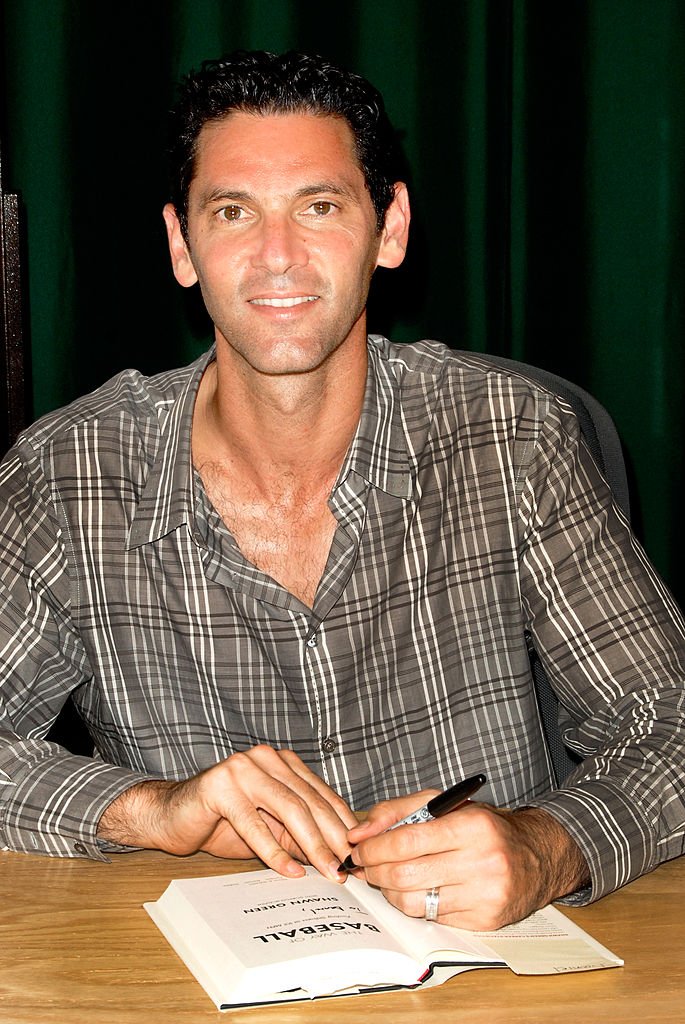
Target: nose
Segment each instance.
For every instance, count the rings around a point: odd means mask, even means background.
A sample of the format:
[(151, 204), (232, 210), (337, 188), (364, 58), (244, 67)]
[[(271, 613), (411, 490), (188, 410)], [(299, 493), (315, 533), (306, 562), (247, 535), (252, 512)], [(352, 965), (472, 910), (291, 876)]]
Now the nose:
[(305, 266), (308, 262), (308, 254), (305, 242), (302, 236), (302, 230), (288, 215), (264, 215), (260, 225), (256, 244), (252, 259), (255, 268), (266, 269), (273, 274), (281, 275), (296, 267)]

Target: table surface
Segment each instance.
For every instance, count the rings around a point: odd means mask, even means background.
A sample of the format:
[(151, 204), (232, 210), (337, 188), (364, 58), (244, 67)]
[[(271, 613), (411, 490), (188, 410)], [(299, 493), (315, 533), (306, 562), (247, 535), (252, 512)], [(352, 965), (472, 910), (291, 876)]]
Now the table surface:
[(314, 1021), (357, 1022), (360, 1015), (397, 1024), (464, 1020), (472, 1024), (524, 1024), (586, 1021), (590, 1024), (666, 1022), (680, 1024), (685, 1020), (685, 857), (673, 861), (586, 909), (562, 909), (584, 929), (626, 961), (623, 968), (552, 977), (522, 977), (505, 970), (478, 970), (460, 974), (439, 988), (218, 1012), (142, 908), (142, 902), (157, 899), (172, 878), (221, 874), (256, 866), (256, 861), (226, 862), (205, 855), (177, 858), (150, 850), (116, 856), (110, 865), (84, 860), (64, 860), (0, 852), (0, 1021), (4, 1024), (68, 1024), (85, 1021), (91, 1024), (192, 1024), (223, 1021), (233, 1024), (297, 1024)]

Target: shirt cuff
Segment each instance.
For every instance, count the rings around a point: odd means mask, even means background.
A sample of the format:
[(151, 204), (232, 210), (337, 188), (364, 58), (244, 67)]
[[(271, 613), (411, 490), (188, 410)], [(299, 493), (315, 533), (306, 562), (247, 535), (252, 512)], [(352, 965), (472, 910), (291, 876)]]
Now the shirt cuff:
[(564, 897), (560, 902), (576, 905), (586, 905), (617, 889), (654, 868), (658, 862), (655, 833), (639, 809), (630, 802), (614, 783), (606, 780), (589, 780), (575, 787), (553, 791), (540, 800), (531, 801), (529, 805), (540, 807), (556, 819), (574, 839), (586, 859), (592, 884)]
[(34, 756), (30, 764), (14, 765), (15, 770), (0, 761), (0, 846), (13, 851), (108, 861), (107, 853), (131, 849), (97, 839), (97, 829), (101, 816), (109, 805), (126, 790), (153, 777), (89, 758), (67, 754), (54, 745), (38, 742), (24, 741), (25, 746), (34, 745)]

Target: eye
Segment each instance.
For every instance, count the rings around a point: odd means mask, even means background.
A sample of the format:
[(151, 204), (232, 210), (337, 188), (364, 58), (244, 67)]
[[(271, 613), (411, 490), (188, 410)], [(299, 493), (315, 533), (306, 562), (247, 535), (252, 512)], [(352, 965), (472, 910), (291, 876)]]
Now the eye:
[(219, 218), (228, 221), (235, 221), (240, 220), (244, 213), (243, 209), (239, 206), (233, 204), (222, 208), (218, 212)]
[(324, 217), (329, 215), (337, 208), (334, 203), (326, 200), (317, 200), (309, 206), (306, 212), (317, 217)]

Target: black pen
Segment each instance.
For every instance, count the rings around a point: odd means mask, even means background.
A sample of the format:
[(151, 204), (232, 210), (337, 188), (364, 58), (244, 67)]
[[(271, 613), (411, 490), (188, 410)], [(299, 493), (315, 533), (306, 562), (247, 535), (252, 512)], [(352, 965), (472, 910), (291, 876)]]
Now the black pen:
[[(404, 825), (431, 821), (442, 816), (459, 807), (475, 794), (486, 781), (486, 775), (479, 773), (456, 784), (432, 799), (416, 811), (389, 827), (386, 831), (390, 831)], [(354, 863), (351, 854), (339, 865), (339, 870), (348, 872), (357, 867)]]

